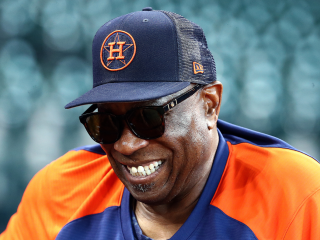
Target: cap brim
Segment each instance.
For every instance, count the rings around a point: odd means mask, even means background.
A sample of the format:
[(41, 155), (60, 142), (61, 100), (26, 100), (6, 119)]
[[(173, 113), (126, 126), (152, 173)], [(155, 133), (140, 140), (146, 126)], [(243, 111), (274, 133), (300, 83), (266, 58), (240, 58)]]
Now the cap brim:
[(172, 94), (181, 90), (190, 85), (190, 82), (119, 82), (115, 83), (109, 83), (98, 86), (92, 89), (73, 101), (67, 104), (65, 107), (67, 109), (83, 105), (90, 104), (109, 102), (126, 102), (143, 101), (156, 99)]

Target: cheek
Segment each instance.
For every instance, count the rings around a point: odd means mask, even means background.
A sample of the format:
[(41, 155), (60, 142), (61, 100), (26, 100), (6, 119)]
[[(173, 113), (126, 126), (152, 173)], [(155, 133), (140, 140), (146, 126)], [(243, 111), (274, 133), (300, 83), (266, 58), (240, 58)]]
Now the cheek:
[(174, 156), (174, 160), (173, 165), (185, 165), (182, 167), (190, 167), (194, 166), (197, 161), (202, 158), (204, 153), (204, 149), (207, 144), (208, 135), (208, 130), (206, 126), (206, 122), (200, 111), (195, 111), (192, 113), (175, 113), (168, 117), (168, 121), (166, 118), (166, 124), (165, 137), (171, 140)]
[(172, 154), (173, 152), (173, 158), (171, 163), (170, 161), (171, 167), (170, 181), (174, 186), (174, 195), (181, 191), (185, 192), (189, 190), (201, 180), (206, 171), (203, 161), (208, 158), (207, 153), (209, 148), (208, 135), (208, 130), (205, 119), (202, 118), (199, 112), (195, 112), (194, 114), (181, 114), (170, 117), (166, 123), (167, 128), (165, 134), (166, 139), (170, 139)]
[(184, 112), (183, 111), (177, 112), (171, 114), (166, 117), (166, 122), (165, 136), (177, 142), (189, 145), (191, 144), (193, 147), (197, 147), (197, 145), (202, 143), (206, 139), (205, 135), (207, 134), (206, 119), (202, 115), (204, 114), (199, 110), (193, 111), (189, 110)]
[(185, 138), (190, 130), (190, 128), (192, 121), (192, 116), (189, 114), (184, 114), (186, 113), (175, 111), (177, 112), (172, 113), (168, 112), (170, 113), (165, 117), (165, 136), (177, 141), (178, 140)]

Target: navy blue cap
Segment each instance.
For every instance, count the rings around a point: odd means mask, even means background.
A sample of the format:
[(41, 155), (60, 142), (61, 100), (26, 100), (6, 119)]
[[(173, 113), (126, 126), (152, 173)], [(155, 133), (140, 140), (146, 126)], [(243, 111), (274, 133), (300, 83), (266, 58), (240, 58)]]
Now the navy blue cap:
[(65, 109), (87, 104), (110, 102), (126, 102), (152, 100), (166, 96), (181, 90), (192, 83), (207, 84), (216, 80), (216, 73), (214, 60), (210, 52), (202, 29), (197, 25), (177, 14), (163, 11), (155, 11), (148, 7), (140, 11), (121, 16), (106, 23), (98, 30), (94, 38), (92, 46), (93, 78), (93, 89), (66, 105)]

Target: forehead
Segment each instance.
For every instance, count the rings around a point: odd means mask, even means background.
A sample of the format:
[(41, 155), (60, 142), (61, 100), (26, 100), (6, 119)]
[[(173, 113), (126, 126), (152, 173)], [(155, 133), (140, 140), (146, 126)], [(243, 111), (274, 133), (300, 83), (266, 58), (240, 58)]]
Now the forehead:
[(103, 111), (107, 110), (111, 110), (124, 109), (128, 110), (132, 108), (144, 106), (159, 106), (164, 105), (172, 100), (185, 92), (190, 89), (194, 86), (194, 84), (190, 84), (189, 86), (173, 94), (165, 96), (161, 98), (152, 100), (145, 101), (129, 102), (106, 103), (102, 103), (98, 104), (98, 108)]

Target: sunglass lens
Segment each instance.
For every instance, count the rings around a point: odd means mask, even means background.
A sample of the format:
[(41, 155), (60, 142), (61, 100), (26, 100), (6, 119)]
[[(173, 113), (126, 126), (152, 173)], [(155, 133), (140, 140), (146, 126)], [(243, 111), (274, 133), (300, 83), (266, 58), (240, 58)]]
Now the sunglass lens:
[(139, 108), (135, 109), (131, 112), (127, 118), (129, 124), (131, 129), (140, 137), (146, 139), (152, 139), (157, 138), (163, 135), (164, 131), (164, 122), (163, 115), (164, 113), (163, 108), (156, 108), (158, 107), (153, 108), (149, 107), (148, 108), (144, 107), (146, 108)]
[(115, 115), (109, 114), (96, 114), (87, 117), (85, 122), (85, 126), (89, 134), (96, 142), (101, 143), (107, 144), (109, 143), (113, 143), (118, 140), (120, 136), (121, 128), (120, 123)]

